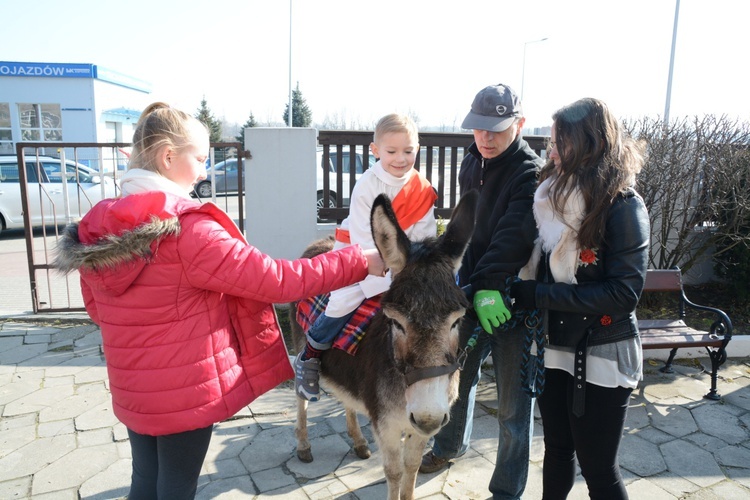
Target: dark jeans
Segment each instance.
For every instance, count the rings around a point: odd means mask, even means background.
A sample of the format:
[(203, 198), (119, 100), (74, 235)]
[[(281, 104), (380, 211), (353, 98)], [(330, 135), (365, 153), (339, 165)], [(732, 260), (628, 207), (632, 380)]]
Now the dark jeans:
[(619, 469), (618, 452), (624, 426), (631, 389), (621, 387), (608, 388), (586, 383), (585, 412), (581, 418), (572, 414), (572, 394), (574, 378), (563, 370), (547, 369), (544, 391), (538, 402), (543, 421), (545, 452), (543, 466), (543, 500), (565, 499), (573, 486), (575, 478), (575, 461), (577, 457), (591, 499), (615, 500), (628, 498)]
[(169, 500), (187, 500), (195, 497), (199, 475), (211, 438), (213, 425), (201, 429), (180, 433), (155, 437), (140, 434), (128, 429), (132, 454), (132, 467), (131, 488), (127, 500), (150, 500), (154, 499)]

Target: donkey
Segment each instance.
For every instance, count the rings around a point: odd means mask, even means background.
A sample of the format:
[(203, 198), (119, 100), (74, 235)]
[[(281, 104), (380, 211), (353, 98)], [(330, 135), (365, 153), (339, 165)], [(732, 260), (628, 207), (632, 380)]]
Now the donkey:
[[(389, 201), (384, 195), (378, 196), (373, 204), (371, 222), (374, 241), (393, 277), (391, 287), (381, 298), (381, 309), (373, 319), (358, 346), (355, 357), (336, 348), (325, 351), (321, 359), (321, 378), (345, 407), (348, 434), (352, 437), (356, 454), (361, 458), (369, 458), (370, 450), (358, 424), (356, 411), (369, 416), (377, 445), (382, 452), (389, 499), (412, 499), (422, 454), (428, 439), (448, 422), (451, 406), (457, 398), (459, 361), (458, 328), (469, 302), (456, 283), (455, 276), (473, 231), (478, 194), (474, 191), (460, 199), (443, 236), (411, 243), (399, 226)], [(297, 453), (301, 462), (313, 461), (307, 430), (307, 401), (299, 399), (295, 431), (298, 442)], [(290, 307), (292, 334), (297, 352), (304, 347), (305, 336), (294, 317), (295, 307)], [(310, 256), (332, 248), (331, 238), (312, 243), (304, 255)]]

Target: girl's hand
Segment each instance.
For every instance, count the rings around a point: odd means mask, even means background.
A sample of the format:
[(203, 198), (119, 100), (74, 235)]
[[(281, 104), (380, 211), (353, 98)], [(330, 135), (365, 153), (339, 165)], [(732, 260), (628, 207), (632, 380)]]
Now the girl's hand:
[(384, 262), (377, 249), (371, 249), (367, 250), (363, 250), (363, 253), (367, 259), (368, 265), (368, 273), (372, 275), (379, 276), (385, 276), (387, 270)]

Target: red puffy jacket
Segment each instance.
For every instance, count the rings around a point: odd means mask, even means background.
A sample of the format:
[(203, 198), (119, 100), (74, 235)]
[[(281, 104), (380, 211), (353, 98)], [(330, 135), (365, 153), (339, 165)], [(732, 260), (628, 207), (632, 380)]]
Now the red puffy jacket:
[(115, 415), (129, 428), (141, 434), (164, 435), (201, 428), (228, 418), (257, 397), (294, 375), (272, 304), (289, 302), (336, 289), (362, 280), (367, 275), (367, 262), (359, 246), (295, 261), (275, 260), (249, 245), (229, 217), (212, 203), (203, 204), (157, 191), (101, 201), (78, 224), (69, 226), (58, 248), (56, 266), (63, 271), (79, 270), (86, 309), (101, 330)]

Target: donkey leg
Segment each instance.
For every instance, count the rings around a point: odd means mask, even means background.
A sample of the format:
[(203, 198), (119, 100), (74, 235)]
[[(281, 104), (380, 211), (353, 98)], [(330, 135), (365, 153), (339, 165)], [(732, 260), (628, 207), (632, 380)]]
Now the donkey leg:
[(308, 401), (298, 398), (297, 417), (295, 427), (295, 433), (297, 440), (297, 455), (300, 461), (307, 463), (313, 462), (313, 458), (311, 450), (311, 445), (308, 439), (307, 418)]
[(411, 433), (405, 437), (404, 442), (403, 454), (404, 474), (401, 480), (401, 500), (412, 500), (414, 497), (414, 492), (416, 484), (417, 474), (425, 447), (428, 441), (421, 436)]
[(353, 439), (354, 445), (354, 450), (357, 456), (361, 459), (368, 459), (371, 455), (367, 440), (363, 435), (359, 424), (356, 411), (350, 408), (345, 407), (347, 430), (349, 436)]
[(374, 423), (374, 431), (378, 446), (382, 454), (384, 473), (387, 482), (388, 492), (387, 500), (399, 500), (399, 496), (403, 473), (402, 444), (402, 426), (394, 425), (389, 426), (386, 418), (385, 422)]

